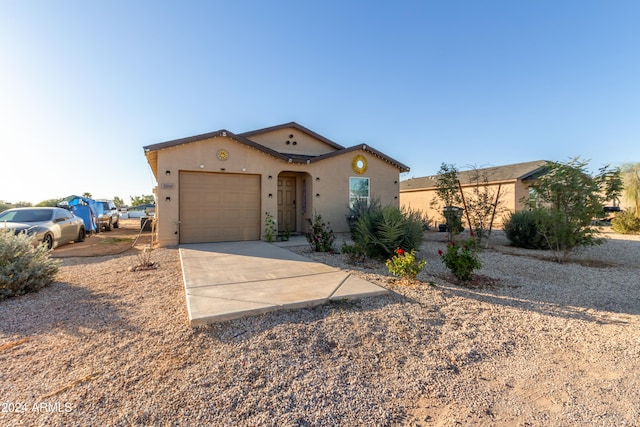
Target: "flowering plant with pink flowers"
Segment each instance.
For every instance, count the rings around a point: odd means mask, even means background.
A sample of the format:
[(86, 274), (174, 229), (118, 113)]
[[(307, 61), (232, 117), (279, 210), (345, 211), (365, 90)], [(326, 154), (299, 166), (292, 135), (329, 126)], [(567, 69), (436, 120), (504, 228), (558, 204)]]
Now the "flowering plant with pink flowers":
[(313, 219), (314, 220), (309, 220), (309, 229), (305, 236), (313, 251), (320, 252), (333, 252), (333, 246), (335, 238), (334, 233), (330, 226), (329, 222), (325, 222), (320, 214), (315, 213)]

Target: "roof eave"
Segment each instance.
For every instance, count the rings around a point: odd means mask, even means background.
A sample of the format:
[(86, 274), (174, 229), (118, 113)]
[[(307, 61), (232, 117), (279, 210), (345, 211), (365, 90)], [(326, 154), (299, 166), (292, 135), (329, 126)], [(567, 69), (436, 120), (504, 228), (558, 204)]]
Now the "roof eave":
[(245, 132), (238, 134), (240, 136), (245, 137), (249, 137), (278, 130), (289, 128), (293, 128), (307, 134), (312, 137), (321, 141), (335, 149), (340, 150), (346, 148), (339, 144), (301, 125), (296, 122), (292, 121), (287, 123), (282, 124), (259, 129)]
[(361, 144), (354, 146), (315, 157), (309, 161), (313, 162), (320, 161), (329, 158), (333, 157), (350, 152), (361, 150), (366, 151), (387, 162), (398, 168), (400, 172), (409, 172), (411, 168), (371, 147), (365, 144)]

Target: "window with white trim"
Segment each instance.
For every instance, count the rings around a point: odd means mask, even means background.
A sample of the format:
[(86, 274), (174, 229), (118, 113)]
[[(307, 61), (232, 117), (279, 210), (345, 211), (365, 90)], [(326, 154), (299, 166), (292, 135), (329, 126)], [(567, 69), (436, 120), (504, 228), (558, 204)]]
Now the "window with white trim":
[(364, 201), (368, 207), (370, 200), (370, 193), (369, 178), (355, 177), (349, 177), (349, 206), (352, 207), (356, 201)]

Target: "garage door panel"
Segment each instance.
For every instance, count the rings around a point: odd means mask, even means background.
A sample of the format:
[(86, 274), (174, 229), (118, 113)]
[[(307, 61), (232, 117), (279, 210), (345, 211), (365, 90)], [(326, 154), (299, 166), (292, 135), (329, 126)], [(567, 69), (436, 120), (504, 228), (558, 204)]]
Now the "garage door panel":
[(192, 172), (180, 172), (180, 243), (250, 240), (258, 240), (260, 236), (260, 175), (227, 174)]

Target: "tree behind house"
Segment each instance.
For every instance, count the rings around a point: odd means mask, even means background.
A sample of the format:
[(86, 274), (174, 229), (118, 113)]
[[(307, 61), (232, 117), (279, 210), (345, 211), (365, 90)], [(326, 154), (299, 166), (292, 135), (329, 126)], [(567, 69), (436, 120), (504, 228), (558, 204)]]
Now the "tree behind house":
[(601, 216), (603, 209), (602, 189), (599, 185), (604, 181), (599, 177), (593, 178), (587, 172), (588, 163), (577, 157), (566, 163), (552, 162), (546, 165), (544, 173), (532, 185), (538, 195), (541, 206), (539, 210), (538, 228), (554, 253), (556, 260), (564, 262), (575, 248), (603, 243), (598, 237), (598, 230), (592, 226), (592, 220)]
[(437, 175), (436, 182), (436, 198), (432, 201), (431, 206), (443, 212), (448, 227), (449, 239), (451, 241), (454, 235), (458, 234), (462, 231), (462, 227), (460, 221), (457, 211), (449, 207), (460, 207), (462, 200), (460, 192), (458, 177), (458, 171), (455, 165), (451, 164), (442, 163)]
[(465, 207), (467, 211), (469, 224), (470, 229), (475, 231), (478, 245), (481, 247), (482, 239), (488, 237), (493, 227), (493, 222), (496, 215), (501, 214), (503, 210), (504, 200), (503, 194), (500, 186), (494, 190), (489, 184), (489, 177), (486, 172), (473, 166), (470, 176), (471, 191), (465, 193)]
[(154, 204), (155, 200), (153, 195), (142, 195), (140, 196), (130, 196), (131, 202), (131, 206), (133, 207), (148, 204)]
[(640, 163), (626, 163), (620, 169), (622, 178), (624, 185), (624, 190), (627, 201), (633, 205), (635, 209), (635, 214), (636, 218), (640, 218)]

